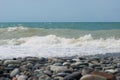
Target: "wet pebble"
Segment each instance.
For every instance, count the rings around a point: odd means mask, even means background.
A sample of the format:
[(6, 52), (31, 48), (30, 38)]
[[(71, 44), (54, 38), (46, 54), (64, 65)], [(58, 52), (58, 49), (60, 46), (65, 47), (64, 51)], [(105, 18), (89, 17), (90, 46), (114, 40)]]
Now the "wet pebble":
[(80, 80), (108, 80), (106, 78), (101, 76), (95, 75), (87, 75), (83, 76)]
[(50, 67), (50, 71), (51, 70), (55, 72), (60, 72), (64, 71), (68, 69), (66, 66), (57, 66), (51, 65)]
[(68, 75), (64, 77), (64, 80), (79, 80), (82, 76), (83, 75), (79, 72), (75, 72), (73, 73)]
[(19, 73), (19, 69), (17, 68), (16, 68), (10, 73), (10, 77), (14, 77), (15, 75)]
[(19, 80), (27, 80), (27, 76), (25, 75), (21, 75), (16, 79)]

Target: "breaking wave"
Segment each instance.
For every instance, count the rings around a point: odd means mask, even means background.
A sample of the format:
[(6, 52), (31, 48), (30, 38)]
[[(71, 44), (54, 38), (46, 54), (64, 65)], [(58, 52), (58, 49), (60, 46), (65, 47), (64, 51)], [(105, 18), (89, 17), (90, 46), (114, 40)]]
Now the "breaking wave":
[(17, 39), (25, 37), (41, 36), (54, 35), (61, 37), (70, 38), (78, 38), (88, 34), (91, 34), (93, 38), (98, 38), (96, 39), (102, 38), (106, 39), (111, 37), (118, 38), (119, 40), (120, 36), (120, 30), (96, 30), (92, 31), (88, 30), (82, 30), (66, 29), (53, 29), (37, 28), (32, 28), (21, 26), (13, 26), (15, 27), (0, 28), (0, 40), (11, 39)]
[[(105, 39), (101, 37), (101, 38), (96, 39), (90, 34), (88, 34), (77, 38), (70, 38), (62, 37), (54, 35), (38, 36), (25, 37), (9, 39), (1, 39), (0, 42), (0, 58), (4, 58), (19, 57), (31, 56), (44, 57), (64, 56), (84, 55), (102, 54), (106, 53), (119, 52), (120, 52), (120, 38), (117, 39), (113, 37), (110, 37)], [(8, 54), (10, 55), (7, 55)]]

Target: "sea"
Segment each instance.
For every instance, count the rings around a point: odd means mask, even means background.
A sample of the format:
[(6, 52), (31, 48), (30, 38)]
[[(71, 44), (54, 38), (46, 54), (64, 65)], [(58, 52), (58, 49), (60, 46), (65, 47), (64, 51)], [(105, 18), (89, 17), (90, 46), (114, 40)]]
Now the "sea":
[(116, 53), (120, 52), (120, 22), (1, 22), (0, 25), (0, 59), (6, 58), (23, 57), (29, 56), (40, 57), (64, 57), (77, 56), (92, 55), (99, 54), (112, 53)]

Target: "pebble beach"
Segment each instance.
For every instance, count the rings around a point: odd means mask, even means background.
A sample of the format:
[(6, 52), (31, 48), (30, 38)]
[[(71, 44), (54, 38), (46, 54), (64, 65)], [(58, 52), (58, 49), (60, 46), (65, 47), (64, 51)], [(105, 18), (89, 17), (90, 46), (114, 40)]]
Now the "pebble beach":
[(22, 58), (21, 57), (9, 59), (1, 59), (0, 62), (0, 80), (120, 80), (120, 53), (108, 53), (104, 54), (101, 54), (85, 56), (80, 56), (64, 57), (51, 57), (47, 58), (41, 57), (32, 57), (30, 56)]
[(4, 0), (0, 0), (0, 80), (120, 80), (120, 0), (58, 0)]

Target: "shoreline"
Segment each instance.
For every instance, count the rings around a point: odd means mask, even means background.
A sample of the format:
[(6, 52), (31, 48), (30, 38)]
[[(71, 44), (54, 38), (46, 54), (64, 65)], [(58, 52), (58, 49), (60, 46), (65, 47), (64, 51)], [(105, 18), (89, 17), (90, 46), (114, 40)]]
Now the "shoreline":
[[(109, 79), (112, 80), (119, 80), (120, 78), (120, 54), (119, 52), (117, 53), (111, 53), (101, 54), (85, 56), (78, 57), (80, 56), (64, 57), (51, 57), (47, 58), (41, 57), (42, 58), (34, 57), (30, 57), (19, 58), (5, 59), (1, 59), (0, 62), (0, 79), (11, 80), (75, 80), (83, 80), (81, 79), (87, 76), (85, 75), (89, 75), (88, 74), (93, 76), (94, 75), (94, 71), (103, 72), (103, 73), (112, 76), (110, 77), (115, 79)], [(106, 80), (109, 80), (107, 76), (100, 75), (98, 76), (106, 78)], [(105, 80), (104, 78), (103, 80)]]

